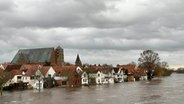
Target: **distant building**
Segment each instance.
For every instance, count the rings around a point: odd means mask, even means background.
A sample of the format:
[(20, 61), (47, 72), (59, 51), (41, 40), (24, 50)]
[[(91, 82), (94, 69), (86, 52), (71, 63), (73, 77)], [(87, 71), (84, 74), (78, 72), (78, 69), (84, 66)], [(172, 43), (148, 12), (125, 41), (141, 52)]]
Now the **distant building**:
[(59, 45), (56, 49), (52, 47), (53, 48), (45, 48), (29, 49), (20, 49), (17, 53), (13, 59), (11, 63), (14, 64), (20, 64), (18, 65), (27, 64), (39, 64), (37, 63), (41, 64), (56, 65), (64, 65), (64, 54), (63, 47), (62, 49)]
[(79, 54), (77, 54), (77, 57), (75, 63), (76, 66), (82, 66), (82, 63), (80, 59)]

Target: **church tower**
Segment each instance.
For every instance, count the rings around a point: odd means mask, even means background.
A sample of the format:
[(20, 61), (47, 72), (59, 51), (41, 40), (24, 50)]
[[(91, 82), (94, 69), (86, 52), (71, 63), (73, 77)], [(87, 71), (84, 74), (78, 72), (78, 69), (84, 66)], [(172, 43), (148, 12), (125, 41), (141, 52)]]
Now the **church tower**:
[(77, 57), (75, 63), (76, 66), (82, 66), (82, 63), (80, 59), (79, 54), (77, 54)]
[(63, 47), (62, 49), (59, 45), (55, 50), (55, 54), (56, 64), (58, 65), (62, 65), (63, 67), (64, 63), (64, 54)]

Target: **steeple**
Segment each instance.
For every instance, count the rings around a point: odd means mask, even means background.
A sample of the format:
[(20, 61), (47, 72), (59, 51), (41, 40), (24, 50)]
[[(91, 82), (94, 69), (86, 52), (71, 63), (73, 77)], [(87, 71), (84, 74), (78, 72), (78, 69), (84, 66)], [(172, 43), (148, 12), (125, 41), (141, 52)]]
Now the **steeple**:
[(76, 66), (82, 66), (82, 63), (80, 59), (79, 54), (77, 54), (77, 57), (75, 63)]

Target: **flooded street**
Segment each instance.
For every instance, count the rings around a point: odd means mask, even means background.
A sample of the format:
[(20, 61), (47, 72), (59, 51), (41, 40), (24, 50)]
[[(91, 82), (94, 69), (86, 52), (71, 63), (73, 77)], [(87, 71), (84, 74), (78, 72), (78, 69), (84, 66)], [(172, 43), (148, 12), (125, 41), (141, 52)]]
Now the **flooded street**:
[(8, 92), (4, 92), (4, 95), (0, 97), (0, 104), (183, 104), (184, 100), (184, 74), (173, 74), (169, 77), (162, 78), (160, 79), (156, 79), (150, 82), (146, 81), (132, 82), (123, 83), (108, 85), (95, 86), (76, 88), (60, 88), (46, 89), (39, 93), (39, 92), (34, 90), (20, 91)]

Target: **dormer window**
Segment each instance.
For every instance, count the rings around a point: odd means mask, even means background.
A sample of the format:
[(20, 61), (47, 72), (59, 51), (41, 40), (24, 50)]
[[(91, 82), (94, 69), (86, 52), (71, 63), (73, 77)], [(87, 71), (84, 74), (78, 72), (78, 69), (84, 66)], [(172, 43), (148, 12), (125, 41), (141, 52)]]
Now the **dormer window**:
[(85, 77), (88, 75), (84, 74), (84, 78)]

